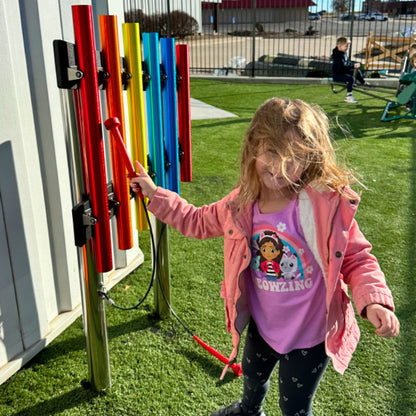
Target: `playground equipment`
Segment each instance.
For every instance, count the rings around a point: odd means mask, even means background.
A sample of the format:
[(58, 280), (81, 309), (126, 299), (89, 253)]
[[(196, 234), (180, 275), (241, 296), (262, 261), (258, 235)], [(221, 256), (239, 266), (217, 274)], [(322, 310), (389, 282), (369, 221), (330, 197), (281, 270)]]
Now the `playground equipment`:
[[(409, 37), (397, 36), (376, 36), (371, 30), (367, 39), (365, 51), (365, 68), (368, 70), (374, 70), (388, 67), (389, 69), (396, 70), (402, 68), (402, 59), (401, 54), (409, 49), (415, 42), (415, 36), (412, 32)], [(373, 49), (378, 49), (381, 53), (377, 55), (372, 54)], [(389, 62), (384, 61), (389, 58)]]
[[(402, 64), (402, 68), (399, 80), (399, 85), (396, 94), (397, 98), (396, 102), (388, 102), (383, 113), (381, 120), (386, 121), (394, 120), (402, 118), (411, 119), (416, 119), (416, 69), (414, 59), (416, 52), (415, 50), (409, 50), (403, 60)], [(401, 108), (405, 108), (405, 112), (401, 114), (388, 115), (391, 110), (399, 109)]]
[[(402, 118), (411, 119), (416, 119), (416, 72), (412, 72), (414, 68), (410, 59), (409, 58), (409, 50), (402, 61), (402, 68), (400, 76), (398, 79), (398, 85), (393, 87), (387, 86), (376, 86), (354, 85), (353, 90), (358, 92), (387, 102), (386, 106), (381, 117), (381, 121), (389, 121)], [(337, 82), (330, 78), (329, 81), (332, 91), (337, 94), (346, 89), (346, 84)], [(399, 110), (405, 109), (405, 112), (401, 114), (397, 113), (391, 116), (387, 116), (389, 112), (394, 109)], [(382, 95), (389, 91), (395, 92), (395, 97), (391, 97)]]
[[(92, 8), (86, 5), (72, 6), (75, 44), (59, 40), (54, 41), (55, 63), (58, 87), (73, 91), (78, 137), (73, 142), (74, 152), (78, 157), (73, 168), (76, 174), (79, 202), (73, 209), (75, 243), (79, 250), (84, 272), (82, 284), (84, 325), (86, 337), (90, 384), (93, 390), (101, 391), (111, 387), (107, 333), (105, 315), (105, 299), (111, 301), (104, 286), (103, 274), (113, 269), (110, 228), (110, 218), (116, 216), (117, 244), (121, 251), (133, 247), (129, 179), (136, 174), (127, 150), (126, 127), (124, 120), (123, 89), (127, 89), (131, 152), (133, 159), (139, 161), (158, 185), (179, 193), (179, 181), (192, 181), (189, 70), (189, 54), (187, 45), (175, 45), (174, 39), (159, 39), (157, 33), (143, 33), (143, 62), (141, 56), (139, 25), (135, 23), (123, 24), (125, 57), (120, 59), (119, 39), (116, 16), (99, 16), (102, 51), (97, 52), (95, 47)], [(232, 369), (235, 375), (241, 375), (241, 365), (228, 362), (227, 358), (194, 335), (182, 322), (171, 308), (168, 234), (166, 225), (154, 218), (155, 227), (150, 226), (143, 196), (139, 194), (136, 206), (136, 219), (138, 230), (151, 230), (154, 272), (146, 297), (155, 279), (155, 311), (161, 318), (168, 317), (171, 311), (181, 324), (201, 346)], [(106, 119), (103, 124), (109, 130), (112, 173), (106, 171), (99, 88), (106, 91)], [(107, 176), (113, 178), (107, 184)]]
[(111, 387), (106, 321), (105, 316), (105, 304), (103, 299), (96, 295), (103, 282), (102, 274), (112, 269), (112, 262), (109, 209), (105, 167), (103, 137), (101, 125), (101, 111), (99, 97), (99, 74), (101, 83), (107, 76), (103, 70), (98, 71), (91, 8), (87, 6), (72, 6), (75, 41), (75, 45), (62, 41), (54, 41), (55, 62), (57, 75), (58, 87), (73, 90), (78, 130), (78, 142), (74, 141), (75, 154), (79, 156), (80, 168), (76, 169), (80, 203), (73, 208), (75, 243), (78, 247), (84, 264), (84, 278), (82, 282), (84, 325), (91, 387), (98, 392)]
[[(123, 27), (127, 39), (126, 49), (129, 53), (124, 62), (120, 57), (116, 16), (99, 16), (102, 51), (97, 53), (95, 46), (92, 10), (91, 6), (78, 5), (72, 7), (75, 44), (59, 40), (54, 41), (55, 62), (58, 88), (73, 90), (79, 139), (74, 141), (75, 154), (79, 156), (76, 167), (79, 203), (73, 209), (75, 243), (79, 247), (85, 275), (82, 283), (84, 320), (91, 386), (94, 390), (101, 391), (111, 386), (105, 313), (105, 299), (98, 294), (104, 289), (103, 274), (113, 269), (111, 246), (110, 219), (115, 215), (119, 249), (126, 250), (132, 247), (132, 238), (130, 204), (130, 195), (126, 171), (134, 173), (127, 153), (122, 151), (126, 145), (122, 89), (132, 82), (128, 91), (130, 120), (133, 132), (138, 134), (131, 136), (133, 156), (146, 167), (147, 163), (143, 91), (140, 87), (143, 83), (142, 77), (138, 25)], [(165, 129), (173, 122), (170, 136), (165, 137), (162, 129), (157, 133), (158, 153), (153, 152), (150, 159), (162, 161), (155, 171), (159, 185), (165, 186), (164, 178), (176, 170), (176, 178), (169, 183), (176, 183), (176, 190), (179, 191), (179, 156), (177, 132), (176, 84), (174, 39), (165, 42), (170, 42), (171, 49), (166, 68), (165, 80), (169, 79), (169, 94), (164, 97), (163, 110), (148, 108), (147, 116), (161, 124), (165, 119)], [(110, 136), (112, 180), (107, 184), (99, 89), (106, 89), (107, 116), (112, 120), (118, 120), (118, 133), (111, 129)], [(158, 255), (164, 263), (168, 264), (168, 250)], [(159, 51), (159, 42), (152, 44), (152, 53)], [(190, 130), (184, 138), (190, 151)], [(160, 64), (156, 55), (152, 68), (159, 69)], [(165, 291), (169, 290), (169, 276), (166, 276)], [(159, 90), (158, 103), (162, 109), (162, 96)], [(180, 102), (184, 106), (190, 106), (190, 99)], [(152, 148), (156, 139), (152, 137), (148, 140)], [(144, 79), (150, 82), (152, 71)], [(144, 221), (141, 217), (138, 225), (144, 227)], [(144, 66), (150, 67), (150, 63), (145, 58)], [(170, 149), (166, 158), (165, 146)], [(126, 71), (130, 68), (135, 70), (130, 74)], [(138, 91), (131, 90), (138, 85)], [(159, 77), (155, 71), (155, 81)], [(166, 137), (171, 141), (166, 145)], [(165, 173), (169, 166), (169, 174)]]
[[(385, 86), (367, 86), (357, 84), (353, 86), (353, 90), (375, 98), (377, 98), (389, 102), (394, 101), (394, 99), (379, 94), (384, 94), (387, 92), (393, 92), (397, 90), (397, 87)], [(333, 93), (337, 94), (345, 90), (347, 87), (345, 83), (333, 81), (333, 79), (329, 77), (329, 82)]]

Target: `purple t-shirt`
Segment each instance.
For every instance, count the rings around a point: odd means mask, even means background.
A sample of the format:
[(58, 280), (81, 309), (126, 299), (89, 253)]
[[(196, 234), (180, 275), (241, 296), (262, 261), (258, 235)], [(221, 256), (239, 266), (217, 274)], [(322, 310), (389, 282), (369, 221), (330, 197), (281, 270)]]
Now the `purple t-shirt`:
[(298, 198), (294, 198), (282, 211), (270, 214), (261, 214), (257, 202), (254, 207), (253, 218), (251, 277), (248, 287), (250, 310), (253, 318), (257, 325), (259, 332), (266, 342), (278, 353), (285, 354), (295, 349), (310, 348), (324, 341), (325, 333), (326, 305), (325, 301), (326, 291), (324, 279), (320, 268), (306, 242), (300, 225), (299, 216)]

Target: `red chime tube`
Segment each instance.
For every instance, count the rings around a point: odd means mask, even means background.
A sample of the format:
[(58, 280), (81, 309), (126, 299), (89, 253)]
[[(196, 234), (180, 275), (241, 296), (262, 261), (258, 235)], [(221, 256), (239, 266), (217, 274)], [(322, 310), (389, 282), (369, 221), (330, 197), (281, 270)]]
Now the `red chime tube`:
[[(106, 94), (107, 114), (108, 118), (116, 118), (120, 121), (119, 128), (122, 142), (125, 144), (125, 130), (124, 119), (123, 90), (121, 76), (120, 51), (118, 39), (117, 16), (111, 15), (100, 15), (99, 18), (102, 52), (104, 59), (106, 70), (109, 72), (110, 76), (106, 83)], [(116, 220), (117, 225), (118, 247), (122, 250), (126, 250), (133, 247), (133, 243), (129, 186), (123, 160), (117, 148), (116, 139), (112, 137), (111, 144), (111, 154), (113, 178), (113, 188), (116, 199), (120, 203)], [(113, 130), (110, 130), (110, 137), (115, 134)]]
[(85, 158), (86, 164), (84, 175), (85, 189), (89, 196), (93, 216), (97, 219), (94, 229), (94, 237), (91, 245), (95, 258), (97, 273), (109, 272), (113, 267), (112, 263), (111, 240), (104, 152), (98, 85), (96, 57), (92, 14), (91, 5), (80, 5), (72, 6), (75, 41), (77, 47), (79, 68), (84, 74), (78, 91), (76, 103), (79, 107), (79, 113), (83, 115), (79, 127), (81, 144)]
[(188, 182), (192, 181), (192, 156), (191, 133), (191, 117), (190, 94), (189, 60), (189, 46), (180, 44), (182, 45), (176, 45), (176, 60), (177, 72), (181, 79), (178, 85), (177, 91), (178, 93), (178, 139), (181, 153), (180, 158), (180, 180), (183, 182)]

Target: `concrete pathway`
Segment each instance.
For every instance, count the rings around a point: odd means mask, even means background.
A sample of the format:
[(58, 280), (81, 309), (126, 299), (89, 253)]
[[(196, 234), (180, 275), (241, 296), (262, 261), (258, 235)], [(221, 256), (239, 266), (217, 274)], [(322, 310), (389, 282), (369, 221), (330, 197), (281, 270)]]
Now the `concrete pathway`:
[(191, 120), (214, 119), (222, 118), (239, 117), (232, 113), (223, 110), (205, 103), (201, 101), (191, 98)]

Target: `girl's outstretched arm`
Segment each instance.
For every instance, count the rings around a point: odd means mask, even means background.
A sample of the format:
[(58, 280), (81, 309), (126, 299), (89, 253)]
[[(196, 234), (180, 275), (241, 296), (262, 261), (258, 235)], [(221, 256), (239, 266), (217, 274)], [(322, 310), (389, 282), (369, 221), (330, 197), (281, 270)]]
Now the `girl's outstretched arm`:
[(141, 192), (143, 196), (149, 199), (147, 207), (158, 219), (176, 229), (185, 236), (201, 239), (217, 237), (225, 234), (223, 229), (227, 214), (226, 205), (231, 196), (227, 196), (221, 200), (214, 203), (197, 208), (182, 198), (175, 192), (156, 186), (141, 164), (136, 161), (137, 171), (136, 176), (130, 178), (130, 186), (134, 192)]

